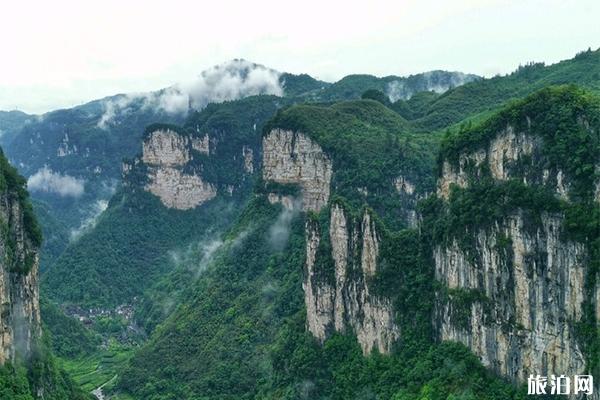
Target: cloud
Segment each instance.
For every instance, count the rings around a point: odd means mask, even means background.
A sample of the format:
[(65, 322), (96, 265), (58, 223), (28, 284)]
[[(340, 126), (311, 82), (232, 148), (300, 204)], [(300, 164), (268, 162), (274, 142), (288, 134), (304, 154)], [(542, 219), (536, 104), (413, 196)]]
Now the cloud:
[(402, 99), (407, 101), (414, 93), (421, 91), (433, 91), (440, 94), (445, 92), (452, 88), (459, 86), (477, 79), (477, 76), (458, 72), (447, 73), (440, 71), (430, 71), (418, 75), (420, 79), (419, 85), (408, 85), (406, 80), (396, 80), (389, 82), (386, 88), (386, 94), (392, 102)]
[(301, 201), (294, 198), (289, 207), (284, 207), (280, 214), (278, 216), (274, 224), (269, 228), (269, 242), (275, 251), (282, 251), (287, 244), (289, 238), (291, 227), (291, 223), (295, 216), (299, 214), (301, 207)]
[(87, 215), (83, 220), (79, 228), (72, 229), (70, 233), (70, 240), (72, 241), (80, 237), (82, 233), (95, 226), (101, 213), (107, 209), (108, 205), (108, 200), (98, 200), (89, 208)]
[(38, 170), (34, 175), (30, 176), (27, 182), (28, 190), (36, 192), (43, 192), (56, 194), (62, 197), (80, 197), (84, 192), (84, 188), (85, 180), (54, 172), (46, 166), (44, 167)]
[(98, 127), (102, 129), (107, 129), (117, 115), (125, 113), (130, 105), (135, 98), (127, 94), (113, 99), (105, 101), (103, 104), (104, 108), (104, 112), (101, 117), (97, 124)]
[(208, 104), (234, 100), (254, 95), (267, 94), (283, 96), (283, 89), (280, 82), (280, 72), (243, 60), (234, 60), (203, 71), (194, 81), (178, 84), (156, 92), (140, 93), (121, 96), (116, 99), (111, 99), (104, 102), (104, 112), (97, 125), (102, 129), (106, 129), (119, 114), (127, 113), (134, 102), (139, 102), (142, 109), (151, 109), (157, 112), (184, 115), (191, 109), (201, 110)]

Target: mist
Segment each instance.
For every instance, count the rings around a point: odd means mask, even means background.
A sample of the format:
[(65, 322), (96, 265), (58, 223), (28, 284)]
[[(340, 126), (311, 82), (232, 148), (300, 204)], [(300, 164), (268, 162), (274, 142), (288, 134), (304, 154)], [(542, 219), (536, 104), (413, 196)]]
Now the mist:
[(293, 199), (289, 205), (283, 206), (283, 209), (278, 216), (274, 224), (269, 228), (269, 242), (272, 248), (276, 251), (282, 251), (286, 246), (288, 242), (290, 234), (292, 220), (301, 212), (301, 200), (297, 199)]
[(281, 73), (258, 64), (255, 64), (245, 60), (236, 59), (226, 63), (218, 65), (204, 71), (193, 81), (182, 83), (154, 92), (128, 94), (115, 99), (106, 100), (103, 105), (104, 111), (97, 124), (99, 128), (106, 129), (114, 122), (115, 118), (130, 111), (133, 104), (139, 102), (142, 110), (151, 110), (157, 113), (164, 113), (174, 115), (186, 115), (190, 109), (200, 110), (210, 103), (216, 103), (233, 100), (255, 95), (265, 94), (283, 96), (283, 88), (280, 81)]
[(85, 181), (68, 175), (55, 172), (46, 166), (45, 166), (27, 179), (27, 186), (30, 191), (35, 192), (43, 192), (56, 194), (62, 197), (72, 197), (79, 198), (84, 192), (84, 187)]

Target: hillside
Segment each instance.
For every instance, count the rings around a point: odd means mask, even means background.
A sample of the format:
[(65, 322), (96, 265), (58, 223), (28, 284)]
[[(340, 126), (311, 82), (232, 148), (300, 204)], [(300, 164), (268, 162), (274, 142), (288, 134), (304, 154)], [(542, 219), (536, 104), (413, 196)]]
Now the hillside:
[[(406, 134), (404, 121), (370, 100), (328, 106), (295, 106), (281, 111), (264, 127), (262, 181), (235, 225), (227, 232), (207, 269), (180, 304), (135, 356), (118, 386), (136, 398), (159, 399), (169, 395), (184, 398), (348, 398), (358, 393), (366, 398), (420, 399), (424, 396), (493, 399), (523, 398), (529, 362), (541, 370), (581, 373), (597, 369), (597, 277), (598, 219), (581, 220), (584, 210), (592, 210), (593, 219), (600, 215), (597, 195), (600, 115), (599, 98), (578, 88), (570, 86), (545, 89), (521, 101), (509, 105), (480, 124), (448, 135), (437, 152), (440, 166), (435, 173), (435, 156), (418, 148), (431, 149), (429, 135)], [(429, 172), (436, 177), (434, 194), (419, 202), (420, 229), (412, 229), (401, 213), (387, 212), (380, 198), (402, 205), (403, 196), (422, 198), (433, 187), (418, 185)], [(534, 292), (543, 284), (553, 306), (542, 308)], [(540, 320), (572, 320), (567, 324), (540, 324)], [(416, 150), (401, 152), (403, 139)], [(410, 170), (418, 161), (432, 169)], [(481, 335), (493, 337), (494, 342), (479, 343)], [(518, 332), (518, 344), (507, 339)], [(566, 346), (553, 346), (557, 339)]]
[[(266, 119), (275, 112), (279, 100), (274, 97), (260, 96), (218, 105), (212, 105), (197, 113), (192, 114), (184, 126), (152, 125), (145, 131), (143, 150), (137, 157), (123, 164), (123, 183), (94, 227), (66, 249), (53, 266), (43, 277), (43, 284), (54, 301), (88, 306), (113, 307), (123, 303), (129, 303), (159, 277), (173, 268), (173, 252), (181, 253), (223, 230), (230, 224), (247, 197), (252, 186), (253, 154), (258, 155), (260, 128)], [(167, 200), (173, 187), (182, 183), (190, 185), (190, 192), (181, 192), (181, 197)], [(175, 170), (168, 157), (182, 151), (182, 162)]]
[(481, 113), (486, 113), (496, 110), (509, 100), (521, 98), (549, 85), (566, 84), (570, 83), (579, 85), (597, 93), (600, 93), (600, 49), (593, 51), (589, 50), (580, 53), (571, 59), (547, 66), (542, 63), (533, 63), (522, 66), (509, 75), (479, 80), (460, 86), (446, 92), (430, 103), (424, 114), (413, 121), (424, 130), (430, 130), (441, 129)]

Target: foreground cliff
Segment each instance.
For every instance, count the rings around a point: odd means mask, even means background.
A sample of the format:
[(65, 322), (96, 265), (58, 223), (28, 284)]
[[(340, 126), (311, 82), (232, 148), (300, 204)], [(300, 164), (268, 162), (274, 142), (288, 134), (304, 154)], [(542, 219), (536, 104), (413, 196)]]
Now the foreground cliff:
[(1, 256), (0, 277), (0, 364), (9, 361), (14, 361), (17, 356), (27, 359), (31, 353), (33, 346), (41, 336), (39, 298), (38, 273), (39, 258), (38, 253), (41, 239), (41, 235), (34, 219), (24, 186), (24, 181), (8, 163), (4, 157), (0, 155), (2, 174), (0, 178), (0, 219), (2, 226), (2, 233), (0, 239), (0, 252)]
[(450, 340), (463, 343), (479, 356), (483, 364), (512, 380), (523, 381), (531, 374), (571, 376), (595, 371), (598, 366), (597, 332), (600, 313), (598, 267), (598, 203), (594, 195), (596, 176), (594, 166), (600, 157), (598, 134), (600, 130), (598, 102), (572, 87), (545, 90), (506, 110), (482, 125), (449, 138), (443, 149), (437, 193), (445, 210), (437, 223), (438, 236), (433, 248), (435, 278), (442, 284), (433, 319), (440, 340)]
[(0, 349), (0, 395), (1, 399), (46, 400), (61, 400), (65, 399), (82, 400), (87, 398), (57, 365), (42, 336), (40, 313), (38, 276), (39, 262), (39, 250), (42, 238), (28, 198), (24, 180), (8, 162), (0, 150)]

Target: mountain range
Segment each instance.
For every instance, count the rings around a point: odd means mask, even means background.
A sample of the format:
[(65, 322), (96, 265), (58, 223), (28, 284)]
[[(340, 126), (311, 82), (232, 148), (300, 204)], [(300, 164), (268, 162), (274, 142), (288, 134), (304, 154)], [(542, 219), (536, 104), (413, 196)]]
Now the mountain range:
[[(282, 73), (239, 59), (203, 72), (197, 80), (148, 93), (118, 95), (37, 116), (12, 111), (0, 113), (0, 141), (8, 159), (24, 177), (4, 190), (21, 193), (25, 218), (40, 221), (31, 246), (39, 246), (40, 290), (39, 322), (30, 318), (32, 330), (45, 332), (50, 376), (64, 375), (60, 388), (77, 392), (72, 379), (82, 390), (116, 399), (489, 399), (526, 398), (528, 375), (598, 374), (600, 301), (600, 51), (585, 51), (557, 64), (528, 63), (509, 74), (488, 79), (456, 72), (435, 71), (404, 77), (348, 76), (332, 84), (304, 75)], [(20, 274), (37, 276), (37, 249), (35, 263)], [(49, 388), (27, 375), (30, 385)], [(32, 195), (28, 206), (24, 182)]]

